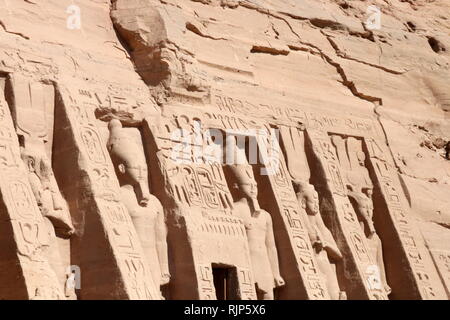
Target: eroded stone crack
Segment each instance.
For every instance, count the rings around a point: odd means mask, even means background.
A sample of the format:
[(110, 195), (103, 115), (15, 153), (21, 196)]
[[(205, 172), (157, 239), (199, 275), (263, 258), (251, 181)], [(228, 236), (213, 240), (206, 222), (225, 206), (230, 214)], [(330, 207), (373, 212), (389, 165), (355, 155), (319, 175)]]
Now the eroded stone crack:
[(196, 26), (192, 23), (191, 22), (187, 22), (186, 25), (186, 29), (191, 32), (199, 36), (213, 40), (227, 40), (226, 38), (218, 37), (214, 37), (210, 35), (204, 33)]
[(285, 56), (289, 55), (290, 51), (288, 50), (279, 49), (271, 47), (263, 46), (253, 46), (251, 50), (251, 53), (260, 53), (274, 55), (281, 55)]
[(384, 67), (380, 65), (374, 64), (361, 60), (348, 56), (347, 54), (341, 51), (335, 41), (333, 41), (332, 37), (322, 32), (327, 39), (331, 45), (335, 50), (336, 54), (340, 57), (344, 59), (349, 60), (366, 65), (371, 67), (376, 68), (381, 70), (392, 74), (399, 75), (406, 73), (407, 72), (402, 72), (394, 70)]
[(354, 96), (366, 101), (374, 103), (375, 102), (382, 106), (382, 98), (373, 96), (360, 92), (356, 87), (355, 83), (348, 78), (345, 71), (341, 65), (337, 62), (333, 60), (330, 56), (326, 54), (318, 47), (310, 43), (305, 42), (300, 40), (300, 37), (297, 35), (299, 38), (299, 42), (303, 45), (311, 48), (315, 50), (307, 50), (307, 49), (291, 45), (289, 47), (295, 50), (305, 51), (309, 51), (311, 53), (316, 55), (320, 55), (326, 62), (335, 68), (337, 72), (340, 76), (342, 80), (341, 83), (349, 89)]
[(29, 40), (31, 39), (27, 36), (19, 32), (16, 32), (8, 30), (6, 26), (3, 21), (0, 21), (0, 25), (4, 30), (7, 33), (16, 35), (21, 37), (27, 40)]
[[(349, 89), (354, 96), (366, 101), (375, 102), (382, 105), (382, 100), (380, 97), (376, 97), (360, 92), (353, 81), (350, 81), (341, 65), (335, 61), (321, 49), (313, 44), (302, 41), (301, 37), (294, 29), (289, 21), (283, 16), (268, 9), (259, 7), (260, 6), (244, 1), (238, 1), (239, 5), (248, 9), (253, 10), (280, 20), (284, 22), (302, 45), (315, 49), (309, 52), (313, 54), (319, 55), (329, 64), (333, 66), (342, 79), (341, 83)], [(299, 17), (298, 19), (303, 20), (310, 21), (310, 19), (304, 18), (304, 19)]]

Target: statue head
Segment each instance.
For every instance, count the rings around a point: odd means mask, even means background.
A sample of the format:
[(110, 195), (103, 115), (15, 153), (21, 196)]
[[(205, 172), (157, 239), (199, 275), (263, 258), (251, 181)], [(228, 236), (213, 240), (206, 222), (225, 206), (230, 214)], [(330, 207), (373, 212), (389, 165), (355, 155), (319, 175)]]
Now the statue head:
[(254, 177), (253, 170), (251, 166), (246, 164), (236, 164), (228, 166), (234, 177), (236, 182), (234, 183), (233, 187), (239, 191), (240, 195), (250, 200), (257, 200), (258, 194), (258, 188), (257, 183)]
[(362, 192), (370, 199), (372, 199), (373, 193), (373, 189), (370, 187), (364, 187), (363, 189), (362, 187)]
[(45, 153), (36, 145), (31, 144), (27, 144), (27, 146), (20, 146), (21, 157), (29, 173), (33, 173), (37, 175), (41, 181), (41, 183), (49, 183), (52, 175), (53, 175), (50, 162)]
[(347, 185), (348, 195), (354, 205), (356, 212), (366, 220), (370, 220), (372, 218), (374, 209), (372, 200), (373, 190), (371, 187), (362, 187), (361, 189), (354, 187), (350, 185)]
[(358, 150), (357, 155), (358, 162), (360, 166), (365, 167), (366, 156), (364, 152), (363, 151), (359, 151)]
[(134, 188), (140, 205), (146, 207), (150, 198), (150, 195), (148, 183), (148, 173), (147, 164), (144, 165), (135, 161), (122, 162), (118, 164), (118, 171), (122, 174), (124, 178), (123, 180), (130, 182), (125, 184), (131, 184)]
[(148, 181), (148, 168), (145, 156), (142, 151), (142, 149), (123, 127), (119, 120), (114, 119), (109, 122), (108, 127), (110, 131), (110, 138), (108, 144), (108, 148), (115, 168), (118, 173), (120, 181), (122, 185), (132, 185), (135, 191), (138, 201), (141, 206), (147, 206), (150, 196)]
[(318, 194), (313, 185), (306, 181), (296, 180), (293, 181), (294, 189), (299, 199), (300, 199), (302, 207), (306, 210), (307, 214), (311, 215), (315, 215), (319, 213), (319, 198)]
[(30, 173), (37, 173), (37, 161), (36, 156), (35, 156), (31, 154), (23, 147), (21, 147), (21, 157), (25, 164), (27, 169)]

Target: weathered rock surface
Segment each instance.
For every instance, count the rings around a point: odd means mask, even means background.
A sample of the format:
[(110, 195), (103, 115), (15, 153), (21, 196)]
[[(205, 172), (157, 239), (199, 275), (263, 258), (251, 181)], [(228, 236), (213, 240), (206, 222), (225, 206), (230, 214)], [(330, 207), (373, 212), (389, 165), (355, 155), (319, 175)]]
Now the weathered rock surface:
[[(445, 0), (360, 0), (46, 0), (0, 0), (0, 299), (436, 299), (450, 299), (450, 159), (446, 159), (450, 129), (450, 3)], [(209, 162), (214, 154), (238, 155), (240, 163)], [(247, 153), (242, 151), (239, 142), (244, 140)], [(270, 133), (280, 134), (274, 141)]]

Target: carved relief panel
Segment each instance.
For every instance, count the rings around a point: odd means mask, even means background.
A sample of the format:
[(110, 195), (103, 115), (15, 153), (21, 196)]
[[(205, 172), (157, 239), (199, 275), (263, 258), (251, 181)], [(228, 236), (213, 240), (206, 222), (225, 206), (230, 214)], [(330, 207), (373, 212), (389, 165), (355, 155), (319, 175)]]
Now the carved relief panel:
[[(37, 203), (33, 190), (28, 179), (28, 174), (25, 166), (21, 159), (20, 149), (9, 107), (5, 99), (5, 93), (2, 87), (0, 93), (0, 170), (1, 174), (0, 189), (3, 205), (0, 214), (2, 241), (4, 248), (0, 262), (11, 266), (10, 273), (0, 275), (0, 294), (1, 298), (24, 299), (65, 299), (62, 287), (44, 252), (49, 249), (51, 238), (51, 231), (40, 212)], [(24, 283), (12, 282), (15, 278), (11, 276), (16, 273), (22, 274)], [(1, 270), (9, 270), (2, 267)]]
[[(345, 279), (354, 279), (346, 282), (346, 288), (347, 294), (350, 299), (387, 299), (387, 293), (383, 285), (380, 284), (381, 277), (379, 272), (380, 268), (377, 263), (376, 256), (372, 254), (368, 242), (349, 197), (347, 195), (347, 171), (344, 171), (346, 167), (342, 167), (338, 153), (329, 136), (312, 130), (307, 130), (311, 140), (312, 150), (319, 164), (319, 167), (322, 172), (326, 186), (322, 192), (329, 192), (332, 210), (328, 209), (332, 224), (336, 226), (332, 231), (333, 235), (339, 241), (343, 250)], [(367, 180), (368, 174), (360, 164), (356, 162), (358, 173), (362, 175), (359, 176), (350, 172), (350, 176), (358, 178), (355, 182), (359, 189), (361, 184), (370, 183)], [(377, 271), (374, 277), (374, 270)], [(346, 148), (342, 149), (346, 152)], [(347, 153), (344, 154), (348, 157)]]
[(52, 152), (54, 117), (54, 102), (55, 98), (53, 85), (41, 83), (23, 76), (13, 75), (8, 82), (11, 99), (11, 108), (21, 152), (21, 157), (28, 171), (28, 179), (50, 237), (48, 247), (44, 253), (47, 257), (69, 299), (76, 299), (75, 292), (66, 289), (67, 276), (66, 271), (70, 264), (70, 237), (75, 232), (67, 204), (60, 191), (53, 172), (52, 161)]
[(312, 175), (317, 176), (321, 174), (310, 163), (311, 153), (305, 131), (294, 127), (281, 126), (280, 130), (284, 153), (286, 154), (286, 159), (289, 176), (296, 193), (298, 203), (300, 207), (300, 213), (305, 221), (305, 226), (308, 231), (309, 239), (315, 258), (317, 261), (319, 272), (326, 285), (331, 299), (346, 299), (346, 294), (338, 280), (343, 276), (338, 274), (338, 266), (340, 270), (343, 256), (328, 226), (324, 224), (324, 219), (320, 210), (319, 197), (311, 178)]
[[(336, 215), (335, 221), (339, 227), (334, 232), (338, 238), (345, 240), (348, 257), (345, 262), (345, 271), (348, 275), (356, 272), (361, 276), (362, 282), (355, 282), (350, 287), (354, 294), (363, 296), (367, 293), (369, 298), (386, 299), (392, 289), (392, 297), (426, 298), (442, 296), (442, 286), (436, 278), (435, 268), (430, 264), (429, 254), (423, 246), (423, 239), (416, 231), (399, 232), (398, 228), (401, 226), (396, 218), (401, 216), (406, 221), (410, 220), (405, 213), (407, 206), (404, 195), (399, 193), (400, 188), (396, 173), (392, 172), (390, 161), (386, 160), (388, 153), (379, 142), (365, 131), (361, 131), (360, 138), (348, 136), (343, 133), (326, 135), (316, 130), (308, 130), (314, 152), (325, 175)], [(423, 282), (419, 287), (421, 293), (413, 292), (416, 285), (412, 284), (406, 290), (405, 279), (399, 281), (398, 273), (401, 268), (399, 257), (400, 253), (392, 250), (383, 250), (383, 241), (394, 242), (399, 238), (394, 234), (403, 234), (405, 243), (404, 248), (408, 251), (408, 240), (419, 248), (420, 255), (411, 253), (410, 258), (420, 256), (422, 261), (417, 269), (418, 283)], [(408, 229), (414, 227), (408, 221)], [(435, 291), (440, 293), (430, 293)]]
[[(155, 148), (150, 152), (151, 162), (155, 164), (152, 169), (153, 179), (165, 187), (155, 191), (168, 212), (169, 246), (176, 241), (189, 241), (189, 246), (173, 245), (173, 270), (174, 277), (171, 287), (183, 298), (217, 299), (211, 273), (213, 264), (223, 265), (244, 270), (250, 270), (250, 260), (244, 227), (242, 220), (232, 214), (233, 202), (221, 164), (212, 160), (208, 155), (217, 151), (198, 116), (174, 113), (157, 120), (149, 118), (144, 122), (144, 138), (149, 140), (145, 142)], [(241, 299), (255, 299), (255, 292), (246, 288), (246, 283), (241, 283), (242, 277), (238, 277), (238, 294)], [(186, 280), (195, 288), (196, 292), (188, 292), (179, 286), (186, 285)], [(192, 261), (178, 262), (177, 258), (187, 254), (192, 255)], [(181, 270), (185, 270), (184, 275), (185, 280), (179, 279)]]
[[(61, 122), (67, 123), (67, 127), (61, 128), (59, 134), (73, 137), (72, 146), (73, 153), (78, 154), (77, 170), (83, 174), (78, 186), (79, 197), (76, 210), (85, 214), (78, 221), (79, 228), (78, 232), (80, 236), (78, 240), (81, 268), (93, 258), (92, 250), (82, 251), (85, 241), (92, 241), (100, 243), (98, 250), (108, 250), (95, 254), (104, 257), (105, 261), (109, 261), (111, 267), (117, 264), (117, 269), (112, 268), (107, 270), (91, 269), (89, 274), (84, 273), (82, 280), (82, 287), (85, 291), (85, 299), (94, 298), (98, 295), (95, 288), (97, 281), (106, 281), (105, 276), (110, 275), (122, 283), (122, 292), (118, 293), (122, 298), (131, 299), (159, 299), (160, 295), (144, 257), (144, 252), (127, 209), (120, 200), (120, 187), (106, 148), (106, 143), (98, 131), (94, 114), (95, 108), (101, 105), (94, 91), (83, 90), (71, 85), (68, 90), (60, 85), (58, 92), (61, 103), (60, 117)], [(108, 281), (101, 286), (115, 285)], [(102, 238), (103, 233), (107, 238)]]
[[(412, 297), (419, 299), (448, 299), (443, 283), (439, 278), (438, 273), (428, 250), (425, 245), (424, 239), (409, 212), (409, 207), (404, 194), (398, 177), (394, 169), (392, 158), (388, 157), (389, 153), (386, 146), (375, 139), (366, 139), (364, 147), (370, 161), (369, 163), (374, 183), (379, 189), (379, 200), (384, 206), (384, 215), (381, 220), (389, 223), (391, 228), (391, 236), (385, 238), (389, 239), (394, 235), (398, 240), (403, 250), (400, 254), (405, 260), (412, 271), (413, 278), (406, 279), (392, 276), (393, 281), (399, 281), (394, 284), (398, 291), (395, 296), (399, 298)], [(398, 251), (386, 256), (387, 261), (395, 261), (396, 255), (398, 259)], [(398, 274), (395, 271), (388, 268), (387, 273)]]
[[(283, 248), (278, 250), (279, 262), (284, 285), (277, 289), (277, 299), (329, 299), (328, 291), (320, 275), (317, 262), (313, 254), (313, 249), (309, 241), (306, 217), (302, 216), (287, 169), (283, 154), (276, 136), (277, 132), (269, 128), (252, 130), (241, 127), (240, 130), (230, 130), (225, 132), (231, 137), (235, 137), (238, 146), (242, 138), (246, 136), (246, 155), (231, 157), (239, 162), (243, 156), (245, 163), (251, 162), (258, 185), (258, 197), (261, 207), (269, 212), (273, 220), (273, 225), (277, 248)], [(227, 143), (233, 141), (227, 138)], [(251, 128), (250, 123), (246, 128)], [(227, 154), (227, 159), (231, 156)], [(226, 147), (228, 152), (230, 148)]]

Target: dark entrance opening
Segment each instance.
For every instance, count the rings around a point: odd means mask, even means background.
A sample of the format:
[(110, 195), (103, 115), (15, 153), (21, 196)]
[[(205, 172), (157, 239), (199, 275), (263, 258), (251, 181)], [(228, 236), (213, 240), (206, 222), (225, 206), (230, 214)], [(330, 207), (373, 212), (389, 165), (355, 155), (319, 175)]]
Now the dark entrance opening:
[(215, 287), (217, 300), (239, 300), (239, 285), (237, 279), (237, 275), (236, 268), (232, 267), (212, 265), (213, 276), (214, 286)]

